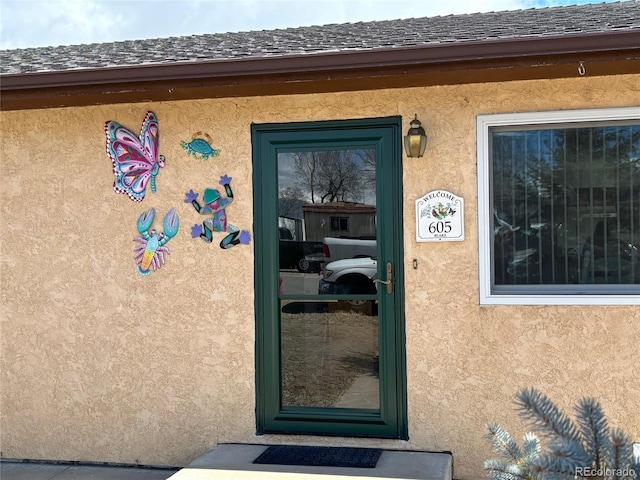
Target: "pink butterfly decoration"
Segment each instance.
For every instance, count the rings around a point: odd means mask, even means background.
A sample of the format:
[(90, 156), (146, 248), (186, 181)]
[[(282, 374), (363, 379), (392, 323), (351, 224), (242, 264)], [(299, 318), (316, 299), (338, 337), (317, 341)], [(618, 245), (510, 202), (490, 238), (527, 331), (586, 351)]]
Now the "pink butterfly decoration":
[(145, 198), (147, 184), (150, 183), (151, 191), (155, 193), (156, 189), (155, 178), (160, 168), (164, 167), (164, 156), (158, 155), (159, 147), (159, 125), (155, 115), (149, 111), (144, 118), (139, 137), (116, 121), (109, 121), (105, 122), (106, 144), (106, 151), (111, 160), (116, 178), (113, 185), (114, 190), (118, 193), (127, 194), (133, 201), (141, 201)]

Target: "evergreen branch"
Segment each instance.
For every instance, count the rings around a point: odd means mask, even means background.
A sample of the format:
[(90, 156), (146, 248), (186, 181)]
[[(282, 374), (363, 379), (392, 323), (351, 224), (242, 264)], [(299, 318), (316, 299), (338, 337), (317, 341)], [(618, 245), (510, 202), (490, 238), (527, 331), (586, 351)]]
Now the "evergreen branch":
[(591, 456), (585, 451), (580, 443), (565, 439), (559, 439), (548, 445), (548, 452), (541, 459), (539, 464), (548, 466), (554, 472), (570, 475), (575, 475), (579, 468), (592, 467)]
[(528, 432), (524, 437), (522, 451), (523, 449), (523, 455), (529, 465), (537, 461), (540, 455), (541, 446), (539, 441), (536, 435), (532, 432)]
[(526, 388), (517, 393), (516, 400), (516, 407), (519, 414), (541, 430), (547, 437), (559, 437), (574, 441), (579, 443), (578, 431), (575, 425), (567, 415), (561, 411), (543, 394), (532, 388), (527, 390)]
[(575, 472), (568, 472), (563, 469), (556, 469), (556, 467), (552, 465), (536, 465), (533, 469), (539, 476), (538, 478), (545, 480), (574, 480), (577, 478), (583, 478), (577, 476)]
[(610, 429), (601, 405), (592, 398), (583, 398), (574, 407), (575, 423), (545, 396), (532, 388), (520, 390), (515, 398), (518, 412), (524, 419), (528, 420), (546, 436), (549, 441), (542, 453), (542, 446), (537, 436), (531, 432), (526, 434), (521, 448), (501, 426), (495, 423), (487, 425), (486, 436), (496, 450), (506, 461), (491, 460), (484, 463), (488, 477), (495, 480), (572, 480), (593, 475), (587, 472), (613, 471), (614, 477), (608, 480), (634, 480), (640, 473), (640, 463), (634, 460), (632, 450), (633, 444), (631, 438), (620, 429)]
[(536, 480), (534, 477), (526, 476), (517, 466), (499, 461), (495, 460), (488, 460), (484, 462), (484, 469), (487, 474), (488, 478), (496, 480)]
[(611, 469), (616, 470), (622, 470), (631, 468), (634, 462), (633, 458), (632, 441), (630, 437), (625, 432), (618, 428), (614, 428), (611, 433), (611, 438), (609, 452), (609, 461), (607, 466)]
[(579, 430), (585, 450), (591, 457), (591, 465), (597, 470), (606, 467), (606, 457), (607, 453), (610, 449), (609, 430), (607, 421), (601, 406), (594, 398), (582, 398), (576, 405), (574, 409), (576, 413), (576, 420), (579, 426)]
[(496, 452), (506, 460), (516, 462), (521, 458), (522, 454), (519, 447), (508, 432), (502, 428), (499, 424), (495, 423), (487, 424), (487, 430), (485, 436), (491, 444)]

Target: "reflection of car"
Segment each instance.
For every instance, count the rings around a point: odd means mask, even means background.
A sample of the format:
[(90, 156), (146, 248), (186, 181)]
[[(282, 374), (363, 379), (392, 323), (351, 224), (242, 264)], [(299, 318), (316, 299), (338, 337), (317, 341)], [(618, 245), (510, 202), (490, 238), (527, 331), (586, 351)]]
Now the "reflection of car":
[[(570, 228), (558, 223), (555, 228), (547, 223), (530, 223), (527, 228), (513, 226), (503, 217), (494, 212), (494, 231), (495, 281), (497, 285), (524, 284), (587, 284), (594, 283), (627, 284), (640, 283), (640, 248), (624, 238), (625, 231), (620, 230), (616, 214), (609, 212), (581, 216), (579, 222), (574, 222)], [(585, 239), (587, 230), (593, 233)]]
[(324, 237), (321, 252), (311, 255), (307, 255), (306, 259), (314, 262), (327, 263), (342, 259), (369, 257), (375, 257), (377, 254), (377, 244), (375, 238), (370, 237), (354, 238), (330, 237)]
[(300, 272), (304, 273), (315, 272), (320, 272), (321, 268), (321, 262), (306, 258), (323, 249), (321, 242), (308, 242), (280, 240), (279, 245), (279, 269), (288, 269), (295, 268)]
[(279, 268), (284, 269), (295, 268), (304, 273), (311, 272), (319, 272), (321, 268), (321, 263), (317, 261), (313, 261), (306, 258), (308, 256), (321, 254), (322, 250), (322, 242), (304, 241), (299, 241), (293, 240), (290, 231), (285, 228), (280, 228), (279, 255)]
[(607, 242), (606, 249), (602, 244), (586, 245), (582, 255), (581, 275), (581, 283), (596, 283), (631, 284), (640, 282), (640, 250), (637, 245), (624, 240), (612, 239)]
[[(322, 273), (322, 277), (319, 282), (319, 294), (376, 294), (376, 286), (373, 281), (377, 276), (377, 259), (368, 257), (370, 258), (355, 258), (339, 260), (326, 264), (325, 268)], [(375, 301), (359, 300), (353, 299), (338, 303), (345, 303), (348, 309), (364, 312), (375, 315), (376, 313), (376, 305)]]
[(374, 258), (353, 258), (340, 260), (328, 263), (322, 273), (322, 277), (319, 283), (319, 294), (376, 294), (376, 288), (373, 281), (377, 276), (377, 260)]

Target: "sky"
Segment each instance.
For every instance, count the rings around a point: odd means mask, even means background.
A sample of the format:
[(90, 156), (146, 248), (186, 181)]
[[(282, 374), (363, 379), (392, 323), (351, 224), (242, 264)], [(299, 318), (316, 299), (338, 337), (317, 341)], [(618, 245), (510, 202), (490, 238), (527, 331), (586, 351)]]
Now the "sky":
[(590, 3), (602, 3), (602, 0), (44, 0), (0, 0), (0, 50), (22, 48), (96, 43), (216, 33), (272, 29), (325, 24), (421, 17)]

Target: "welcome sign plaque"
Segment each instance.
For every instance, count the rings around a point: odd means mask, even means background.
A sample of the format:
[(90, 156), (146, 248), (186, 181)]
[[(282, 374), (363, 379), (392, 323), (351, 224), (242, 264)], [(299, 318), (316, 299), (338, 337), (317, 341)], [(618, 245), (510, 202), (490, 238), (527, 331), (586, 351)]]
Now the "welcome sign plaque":
[(434, 190), (416, 200), (416, 233), (418, 242), (459, 241), (464, 240), (464, 199), (446, 190)]

